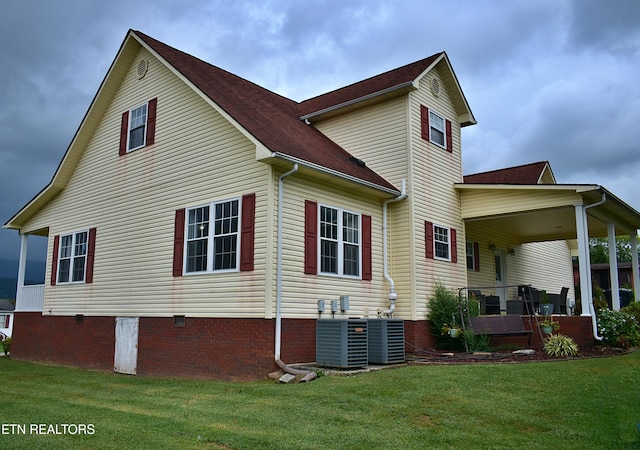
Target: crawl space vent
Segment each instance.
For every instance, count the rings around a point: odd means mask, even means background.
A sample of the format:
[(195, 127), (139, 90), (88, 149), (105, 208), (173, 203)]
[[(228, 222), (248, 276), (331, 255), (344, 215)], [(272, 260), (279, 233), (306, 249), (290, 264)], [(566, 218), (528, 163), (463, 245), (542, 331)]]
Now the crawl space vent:
[(148, 61), (145, 59), (141, 59), (138, 64), (137, 71), (138, 79), (143, 79), (146, 74), (148, 70)]

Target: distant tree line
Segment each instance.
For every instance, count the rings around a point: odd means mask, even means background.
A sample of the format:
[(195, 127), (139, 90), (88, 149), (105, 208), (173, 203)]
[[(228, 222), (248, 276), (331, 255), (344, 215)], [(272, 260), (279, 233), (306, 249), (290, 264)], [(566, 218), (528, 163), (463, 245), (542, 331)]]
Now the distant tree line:
[[(590, 253), (591, 263), (609, 263), (609, 244), (607, 238), (590, 238)], [(616, 237), (616, 246), (617, 262), (631, 262), (632, 260), (631, 242), (629, 237)]]

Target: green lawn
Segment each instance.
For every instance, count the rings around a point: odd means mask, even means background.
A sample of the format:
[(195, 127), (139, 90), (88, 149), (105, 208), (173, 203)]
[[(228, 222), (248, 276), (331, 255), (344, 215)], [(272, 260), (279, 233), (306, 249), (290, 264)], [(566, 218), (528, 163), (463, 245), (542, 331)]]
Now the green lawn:
[[(350, 377), (324, 376), (308, 384), (285, 385), (269, 381), (242, 383), (145, 378), (93, 372), (0, 359), (0, 399), (0, 448), (89, 448), (93, 449), (154, 448), (294, 449), (463, 448), (625, 449), (640, 448), (640, 351), (623, 356), (575, 361), (519, 364), (403, 367)], [(92, 434), (74, 434), (83, 426)], [(69, 424), (67, 434), (52, 434), (64, 431), (63, 424)], [(31, 427), (50, 434), (36, 434)]]

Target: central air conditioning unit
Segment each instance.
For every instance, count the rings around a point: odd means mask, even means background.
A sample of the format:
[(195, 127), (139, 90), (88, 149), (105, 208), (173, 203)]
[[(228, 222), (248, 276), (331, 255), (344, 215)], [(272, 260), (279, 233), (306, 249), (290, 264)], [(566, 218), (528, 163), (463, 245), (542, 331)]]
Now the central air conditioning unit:
[(404, 328), (404, 320), (400, 319), (368, 319), (368, 360), (369, 364), (381, 364), (404, 363), (405, 359)]
[(368, 362), (368, 349), (367, 320), (361, 319), (318, 319), (316, 329), (316, 365), (340, 368), (358, 368), (366, 366)]

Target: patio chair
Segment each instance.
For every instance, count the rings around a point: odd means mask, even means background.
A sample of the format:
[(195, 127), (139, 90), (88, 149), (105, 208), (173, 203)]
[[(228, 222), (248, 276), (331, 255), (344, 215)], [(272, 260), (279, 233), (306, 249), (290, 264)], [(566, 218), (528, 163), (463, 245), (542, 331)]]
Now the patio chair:
[(567, 309), (566, 302), (569, 289), (568, 287), (563, 287), (560, 294), (549, 294), (549, 298), (551, 302), (554, 306), (554, 311), (560, 314), (567, 314)]

